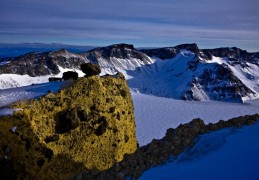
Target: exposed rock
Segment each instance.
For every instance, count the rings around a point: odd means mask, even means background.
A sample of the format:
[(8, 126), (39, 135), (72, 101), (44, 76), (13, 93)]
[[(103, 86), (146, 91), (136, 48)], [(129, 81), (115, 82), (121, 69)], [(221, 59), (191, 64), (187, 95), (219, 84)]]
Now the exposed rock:
[(101, 70), (99, 66), (91, 63), (85, 63), (80, 65), (82, 72), (86, 73), (85, 74), (85, 78), (86, 77), (97, 75), (101, 73)]
[(181, 50), (185, 49), (193, 52), (199, 54), (199, 49), (197, 45), (198, 44), (184, 44), (173, 47), (168, 47), (152, 49), (145, 49), (139, 50), (151, 57), (157, 57), (163, 60), (166, 59), (170, 59), (175, 57), (180, 51)]
[(215, 68), (205, 69), (201, 75), (193, 79), (191, 83), (189, 84), (190, 90), (182, 93), (182, 99), (193, 100), (204, 100), (204, 97), (197, 96), (197, 89), (205, 95), (207, 96), (207, 99), (224, 101), (225, 100), (235, 102), (243, 102), (241, 98), (248, 96), (255, 95), (255, 92), (254, 92), (245, 85), (244, 84), (241, 80), (237, 78), (228, 66), (224, 64), (220, 65), (218, 64), (214, 64)]
[(234, 47), (230, 48), (224, 48), (208, 49), (202, 49), (203, 55), (202, 57), (208, 60), (212, 59), (212, 56), (220, 57), (224, 57), (241, 58), (245, 58), (247, 60), (251, 58), (252, 58), (253, 53), (248, 53), (247, 51)]
[(78, 73), (76, 72), (70, 71), (66, 71), (68, 72), (64, 72), (63, 75), (62, 79), (67, 80), (74, 79), (74, 80), (78, 79)]
[[(86, 170), (97, 170), (101, 171), (112, 167), (114, 163), (121, 161), (125, 154), (129, 154), (134, 153), (137, 147), (135, 132), (135, 126), (132, 100), (125, 79), (120, 75), (115, 78), (111, 76), (103, 78), (95, 76), (86, 78), (82, 78), (55, 94), (51, 93), (37, 100), (32, 100), (15, 104), (14, 106), (24, 110), (15, 112), (13, 116), (1, 116), (0, 119), (0, 160), (0, 164), (6, 167), (5, 171), (8, 172), (4, 177), (10, 177), (30, 179), (65, 179)], [(15, 132), (10, 132), (10, 128), (18, 126)], [(105, 99), (112, 99), (108, 104)], [(122, 97), (121, 90), (125, 90)], [(119, 113), (120, 120), (116, 119)]]
[(62, 78), (50, 77), (49, 80), (49, 82), (62, 81)]
[(107, 63), (108, 61), (114, 58), (121, 59), (138, 59), (144, 62), (146, 62), (150, 61), (148, 56), (144, 53), (135, 49), (133, 45), (127, 44), (115, 44), (110, 46), (98, 48), (89, 51), (84, 54), (84, 55), (92, 62), (98, 63), (100, 57), (101, 58), (107, 59)]

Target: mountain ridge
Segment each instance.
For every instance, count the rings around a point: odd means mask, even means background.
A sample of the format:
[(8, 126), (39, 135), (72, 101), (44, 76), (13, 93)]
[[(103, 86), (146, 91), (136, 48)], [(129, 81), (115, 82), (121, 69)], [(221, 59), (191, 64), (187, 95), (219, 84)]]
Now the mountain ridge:
[(131, 44), (126, 44), (122, 43), (103, 47), (99, 47), (82, 53), (72, 53), (65, 49), (41, 53), (31, 53), (20, 56), (7, 63), (0, 64), (0, 87), (4, 80), (1, 76), (3, 74), (13, 74), (28, 75), (34, 77), (59, 75), (64, 69), (70, 69), (80, 71), (80, 64), (85, 63), (91, 63), (98, 64), (102, 71), (100, 75), (111, 74), (115, 74), (122, 71), (128, 81), (129, 86), (133, 89), (140, 92), (153, 95), (172, 98), (190, 100), (214, 100), (240, 102), (250, 99), (258, 98), (259, 90), (259, 53), (251, 53), (235, 47), (229, 48), (199, 49), (196, 43), (177, 45), (179, 46), (150, 49), (137, 49)]

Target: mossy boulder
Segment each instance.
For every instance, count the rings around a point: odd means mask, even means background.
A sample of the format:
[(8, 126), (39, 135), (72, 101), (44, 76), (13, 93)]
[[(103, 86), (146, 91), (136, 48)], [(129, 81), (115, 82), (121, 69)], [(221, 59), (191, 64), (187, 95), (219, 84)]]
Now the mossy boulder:
[(95, 64), (89, 63), (85, 63), (80, 65), (82, 72), (86, 73), (85, 74), (85, 78), (86, 77), (97, 75), (101, 73), (101, 70), (99, 66)]
[(121, 74), (115, 78), (110, 76), (105, 78), (94, 76), (87, 78), (81, 78), (68, 87), (55, 94), (51, 93), (37, 100), (23, 101), (14, 105), (15, 108), (20, 108), (23, 110), (15, 112), (13, 116), (4, 116), (0, 117), (0, 157), (8, 166), (11, 173), (8, 177), (16, 176), (16, 178), (35, 179), (64, 179), (86, 170), (96, 169), (101, 171), (112, 167), (117, 162), (121, 161), (125, 154), (130, 154), (135, 152), (137, 148), (133, 107), (131, 96), (125, 80)]

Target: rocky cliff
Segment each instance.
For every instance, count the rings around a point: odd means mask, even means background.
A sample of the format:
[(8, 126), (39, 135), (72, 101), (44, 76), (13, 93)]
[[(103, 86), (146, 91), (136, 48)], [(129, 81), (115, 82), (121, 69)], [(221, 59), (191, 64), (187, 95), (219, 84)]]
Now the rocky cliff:
[(37, 100), (33, 100), (20, 102), (13, 107), (23, 109), (10, 116), (0, 117), (0, 143), (1, 173), (6, 175), (4, 177), (12, 178), (39, 179), (64, 179), (72, 176), (87, 169), (91, 169), (104, 170), (112, 167), (114, 163), (122, 160), (125, 154), (130, 154), (135, 152), (137, 145), (135, 134), (135, 126), (132, 100), (125, 80), (123, 75), (119, 74), (115, 77), (94, 77), (82, 78), (55, 94), (51, 93)]

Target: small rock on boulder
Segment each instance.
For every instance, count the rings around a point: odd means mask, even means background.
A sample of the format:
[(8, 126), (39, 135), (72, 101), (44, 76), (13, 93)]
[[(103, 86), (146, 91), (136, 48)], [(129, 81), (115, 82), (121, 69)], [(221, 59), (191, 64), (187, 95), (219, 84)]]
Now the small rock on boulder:
[(76, 72), (70, 71), (66, 71), (68, 72), (64, 72), (63, 75), (62, 79), (66, 80), (73, 79), (75, 80), (78, 79), (78, 73)]
[(85, 77), (87, 77), (97, 75), (101, 73), (101, 70), (99, 66), (94, 64), (88, 63), (84, 63), (86, 64), (81, 64), (80, 66), (82, 71), (86, 74)]

